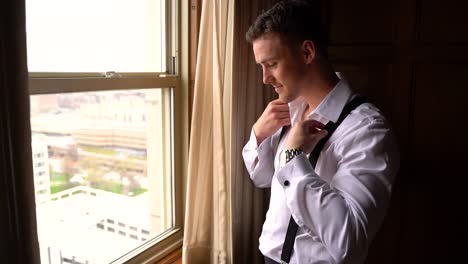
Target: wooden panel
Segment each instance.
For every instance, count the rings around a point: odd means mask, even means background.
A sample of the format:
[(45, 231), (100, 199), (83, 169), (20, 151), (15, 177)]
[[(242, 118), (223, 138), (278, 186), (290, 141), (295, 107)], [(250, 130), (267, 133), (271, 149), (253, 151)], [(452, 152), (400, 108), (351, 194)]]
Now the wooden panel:
[(467, 126), (462, 124), (467, 121), (467, 117), (462, 113), (466, 113), (465, 106), (468, 95), (468, 78), (468, 66), (465, 64), (455, 65), (445, 64), (421, 64), (416, 67), (415, 84), (415, 95), (414, 114), (412, 140), (412, 159), (419, 161), (433, 161), (427, 165), (435, 166), (440, 163), (443, 166), (448, 166), (447, 162), (456, 166), (462, 159), (467, 157), (467, 153), (468, 139), (467, 141), (468, 130)]
[[(402, 185), (404, 189), (401, 206), (402, 216), (400, 239), (400, 259), (398, 263), (458, 263), (460, 258), (466, 251), (466, 243), (462, 242), (466, 234), (466, 218), (464, 217), (466, 205), (466, 185), (460, 183), (465, 175), (461, 169), (450, 166), (445, 161), (439, 160), (438, 149), (432, 149), (433, 160), (424, 163), (412, 161), (411, 167), (405, 177), (417, 178), (417, 181), (407, 181)], [(431, 166), (435, 164), (440, 164), (443, 166)]]
[(355, 63), (353, 64), (335, 64), (335, 70), (341, 73), (348, 81), (353, 89), (357, 92), (365, 96), (383, 111), (386, 116), (391, 120), (392, 98), (393, 96), (391, 86), (392, 88), (391, 72), (392, 66), (389, 64), (381, 64), (377, 63), (371, 64)]
[[(466, 101), (468, 97), (468, 78), (468, 66), (464, 64), (416, 64), (414, 99), (414, 110), (411, 133), (410, 168), (407, 183), (412, 188), (408, 192), (409, 197), (412, 192), (423, 190), (424, 196), (416, 203), (412, 202), (419, 197), (413, 196), (407, 201), (413, 203), (413, 207), (407, 209), (405, 215), (408, 228), (402, 234), (402, 244), (409, 248), (416, 246), (421, 249), (420, 243), (424, 242), (423, 251), (402, 251), (402, 256), (418, 258), (424, 256), (433, 263), (457, 263), (451, 259), (458, 257), (465, 244), (458, 239), (466, 236), (466, 225), (461, 216), (466, 211), (455, 208), (466, 208), (466, 185), (460, 184), (466, 177), (466, 165), (468, 161), (468, 153), (466, 148), (468, 144), (468, 128), (465, 124), (467, 119)], [(415, 230), (421, 229), (421, 225), (425, 226), (423, 231), (413, 234)], [(427, 208), (421, 212), (421, 207)]]
[(419, 62), (423, 62), (428, 63), (432, 62), (441, 63), (464, 63), (468, 62), (468, 45), (461, 45), (459, 46), (422, 46), (417, 48), (414, 52), (415, 59)]
[(190, 20), (189, 45), (190, 46), (189, 51), (189, 120), (191, 120), (192, 114), (193, 103), (196, 65), (198, 49), (199, 34), (200, 30), (200, 25), (202, 4), (202, 0), (191, 0), (190, 3), (190, 14), (189, 12)]
[(394, 47), (390, 45), (373, 46), (355, 45), (348, 45), (346, 46), (330, 46), (328, 49), (328, 56), (330, 61), (335, 62), (354, 62), (359, 61), (360, 63), (365, 62), (393, 62), (396, 51)]
[(182, 248), (178, 248), (175, 250), (167, 256), (165, 257), (161, 260), (155, 263), (156, 264), (182, 264)]
[(439, 43), (454, 43), (452, 44), (468, 43), (468, 27), (466, 26), (468, 23), (468, 1), (450, 0), (438, 1), (440, 0), (420, 0), (419, 2), (421, 6), (421, 15), (419, 27), (420, 27), (419, 34), (419, 40), (426, 43), (438, 42)]
[[(430, 261), (432, 257), (429, 244), (432, 242), (427, 235), (429, 232), (431, 218), (430, 217), (430, 191), (425, 183), (422, 183), (418, 186), (414, 186), (402, 185), (402, 202), (400, 203), (402, 215), (399, 251), (399, 261), (395, 262), (408, 264), (419, 263), (440, 263)], [(380, 254), (386, 254), (385, 249)]]
[(331, 11), (329, 21), (330, 25), (330, 40), (333, 45), (339, 44), (374, 43), (390, 43), (393, 39), (393, 32), (394, 26), (393, 19), (394, 1), (385, 1), (363, 0), (345, 1), (335, 0), (331, 2)]

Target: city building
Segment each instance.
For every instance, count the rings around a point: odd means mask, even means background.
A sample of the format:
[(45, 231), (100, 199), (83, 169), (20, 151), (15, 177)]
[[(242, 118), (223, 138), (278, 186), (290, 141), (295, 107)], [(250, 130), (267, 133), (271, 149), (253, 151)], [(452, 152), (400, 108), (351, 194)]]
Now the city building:
[(50, 201), (36, 206), (39, 239), (41, 258), (41, 263), (59, 264), (66, 263), (86, 264), (98, 263), (108, 263), (121, 256), (124, 252), (128, 252), (153, 237), (165, 230), (151, 230), (151, 203), (150, 196), (146, 193), (133, 197), (126, 196), (82, 186), (78, 186), (52, 195)]
[[(42, 263), (107, 263), (134, 249), (146, 241), (173, 227), (172, 198), (172, 164), (167, 153), (171, 153), (170, 126), (168, 97), (163, 95), (159, 89), (142, 93), (126, 93), (122, 90), (115, 94), (84, 93), (80, 96), (75, 94), (71, 98), (61, 97), (62, 101), (75, 107), (64, 110), (58, 107), (55, 111), (48, 108), (46, 113), (35, 112), (31, 117), (31, 126), (35, 134), (33, 142), (34, 164), (35, 177), (44, 176), (37, 181), (36, 205), (38, 233)], [(115, 187), (119, 185), (123, 192), (117, 193), (93, 188), (90, 184), (90, 178), (103, 181), (113, 181)], [(145, 181), (143, 193), (133, 193), (125, 187), (124, 179), (133, 178)], [(57, 175), (65, 179), (65, 185), (81, 177), (87, 180), (77, 185), (67, 185), (67, 189), (51, 192), (56, 183), (55, 179)], [(43, 109), (38, 102), (35, 109)]]
[(37, 134), (32, 134), (32, 151), (33, 155), (32, 159), (33, 163), (34, 179), (34, 183), (36, 199), (36, 204), (41, 204), (50, 201), (51, 190), (50, 189), (50, 181), (49, 164), (48, 151), (47, 140), (45, 135)]

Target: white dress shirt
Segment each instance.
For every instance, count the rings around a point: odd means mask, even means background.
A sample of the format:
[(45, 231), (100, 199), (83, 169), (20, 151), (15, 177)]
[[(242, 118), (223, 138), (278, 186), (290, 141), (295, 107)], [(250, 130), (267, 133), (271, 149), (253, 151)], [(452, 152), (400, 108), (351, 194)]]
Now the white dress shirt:
[[(260, 238), (260, 251), (266, 256), (279, 262), (287, 228), (291, 214), (299, 226), (290, 263), (362, 263), (365, 259), (369, 244), (377, 231), (385, 215), (390, 198), (393, 180), (399, 166), (399, 157), (394, 137), (385, 118), (375, 106), (366, 102), (350, 113), (332, 135), (323, 148), (314, 171), (306, 155), (301, 154), (279, 168), (279, 156), (287, 134), (280, 140), (281, 128), (258, 146), (253, 129), (249, 141), (243, 149), (243, 156), (245, 164), (252, 180), (257, 187), (271, 187), (271, 195), (269, 207)], [(311, 114), (307, 118), (317, 120), (325, 124), (329, 121), (336, 122), (344, 106), (355, 96), (346, 81), (342, 79)], [(306, 106), (305, 102), (299, 98), (289, 104), (292, 125), (300, 120)], [(290, 184), (283, 184), (287, 180)]]

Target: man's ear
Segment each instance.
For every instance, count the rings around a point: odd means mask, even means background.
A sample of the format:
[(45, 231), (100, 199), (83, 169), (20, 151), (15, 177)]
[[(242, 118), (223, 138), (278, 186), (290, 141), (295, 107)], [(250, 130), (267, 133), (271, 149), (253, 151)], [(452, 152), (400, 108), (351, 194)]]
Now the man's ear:
[(304, 63), (309, 64), (311, 64), (314, 60), (316, 56), (316, 48), (314, 42), (310, 40), (306, 40), (302, 43), (302, 47), (301, 48), (304, 61)]

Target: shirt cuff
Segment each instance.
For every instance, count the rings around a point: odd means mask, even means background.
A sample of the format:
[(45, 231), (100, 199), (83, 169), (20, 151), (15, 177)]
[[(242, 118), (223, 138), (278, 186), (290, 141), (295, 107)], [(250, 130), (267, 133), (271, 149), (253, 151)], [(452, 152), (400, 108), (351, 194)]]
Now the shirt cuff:
[(276, 172), (276, 176), (279, 183), (286, 189), (296, 186), (298, 182), (306, 176), (318, 177), (308, 159), (305, 154), (300, 154), (285, 164), (281, 169)]
[(268, 149), (268, 143), (267, 143), (269, 138), (264, 139), (258, 146), (258, 144), (256, 136), (253, 128), (252, 128), (250, 137), (249, 142), (254, 149), (260, 154), (266, 152), (264, 151)]

